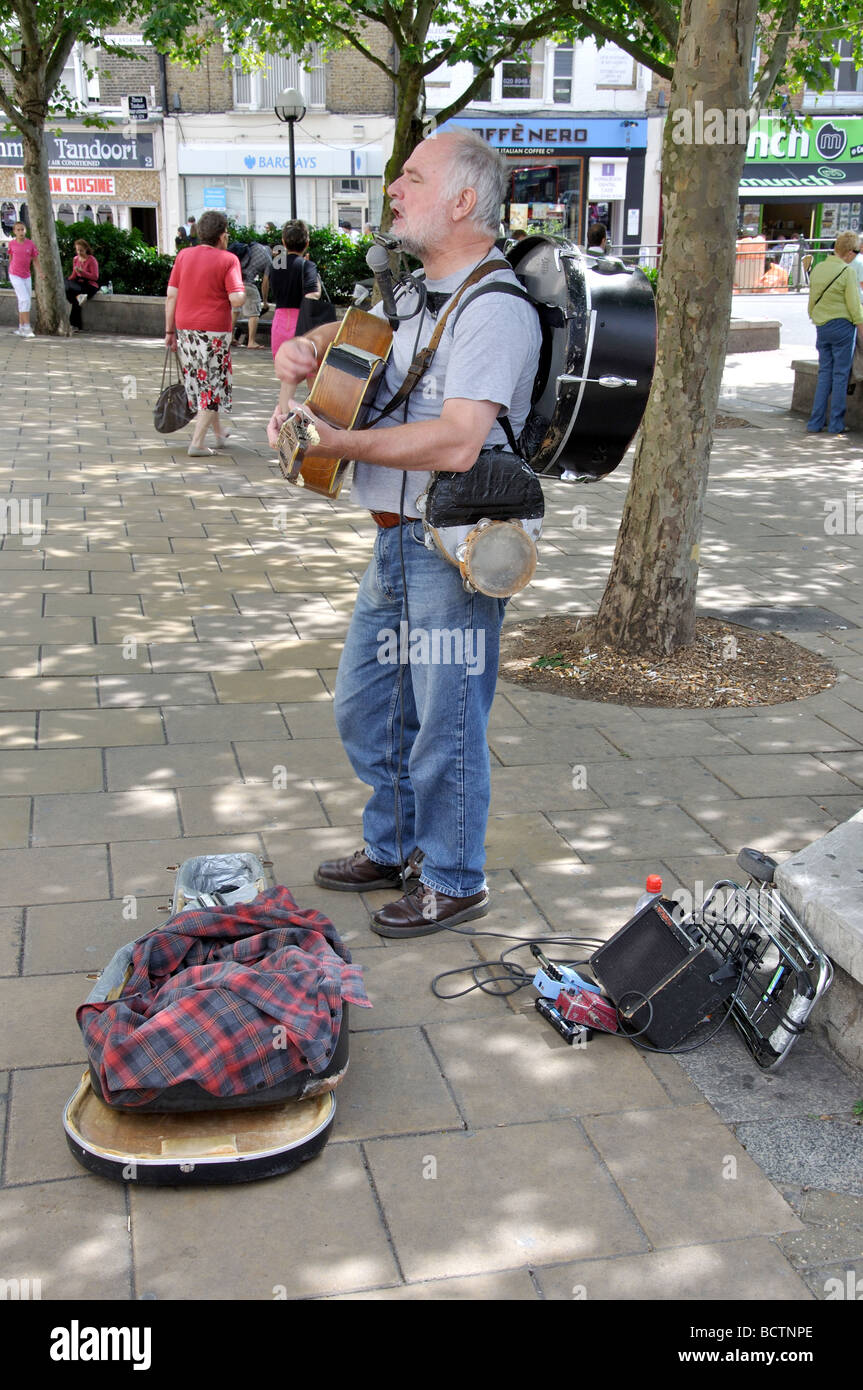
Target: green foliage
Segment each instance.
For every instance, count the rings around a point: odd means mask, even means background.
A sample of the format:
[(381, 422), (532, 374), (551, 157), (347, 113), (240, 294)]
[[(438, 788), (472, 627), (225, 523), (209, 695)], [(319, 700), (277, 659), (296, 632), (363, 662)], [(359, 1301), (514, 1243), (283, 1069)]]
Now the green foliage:
[(112, 281), (114, 293), (136, 295), (164, 295), (174, 258), (160, 253), (145, 243), (139, 230), (126, 231), (109, 224), (97, 224), (86, 220), (69, 225), (55, 223), (62, 265), (66, 275), (70, 274), (74, 253), (74, 241), (81, 238), (90, 245), (99, 264), (100, 278), (103, 282)]
[(372, 243), (372, 237), (362, 237), (355, 243), (350, 236), (331, 227), (322, 227), (310, 231), (310, 258), (317, 266), (324, 284), (332, 299), (351, 300), (354, 284), (359, 280), (369, 278), (370, 274), (365, 258), (368, 249)]
[[(310, 229), (309, 253), (320, 274), (328, 294), (336, 301), (350, 302), (355, 282), (371, 277), (364, 257), (373, 239), (367, 235), (355, 243), (350, 236), (330, 226)], [(253, 227), (241, 225), (228, 218), (229, 240), (246, 243), (257, 242), (273, 247), (281, 245), (281, 232), (267, 233)]]
[(659, 271), (658, 267), (643, 267), (643, 273), (649, 281), (655, 297), (657, 292), (657, 288), (659, 277)]

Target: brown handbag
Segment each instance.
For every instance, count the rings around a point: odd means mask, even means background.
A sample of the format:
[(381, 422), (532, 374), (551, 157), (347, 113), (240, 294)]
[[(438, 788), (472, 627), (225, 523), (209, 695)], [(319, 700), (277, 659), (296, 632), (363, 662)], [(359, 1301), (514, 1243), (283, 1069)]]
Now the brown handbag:
[[(176, 354), (167, 348), (163, 370), (161, 388), (153, 413), (154, 425), (157, 432), (165, 434), (175, 432), (191, 422), (196, 417), (196, 411), (189, 407), (183, 382), (177, 368), (179, 380), (173, 381)], [(168, 381), (166, 386), (166, 373)]]

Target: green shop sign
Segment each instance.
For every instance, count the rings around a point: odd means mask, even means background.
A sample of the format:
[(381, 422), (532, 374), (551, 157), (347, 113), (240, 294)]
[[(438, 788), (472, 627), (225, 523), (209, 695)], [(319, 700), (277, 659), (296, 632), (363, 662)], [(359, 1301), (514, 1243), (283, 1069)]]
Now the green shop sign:
[(863, 117), (833, 117), (813, 120), (810, 127), (789, 127), (776, 118), (767, 116), (761, 118), (750, 134), (747, 149), (747, 161), (740, 184), (741, 190), (796, 188), (827, 191), (838, 195), (863, 181)]

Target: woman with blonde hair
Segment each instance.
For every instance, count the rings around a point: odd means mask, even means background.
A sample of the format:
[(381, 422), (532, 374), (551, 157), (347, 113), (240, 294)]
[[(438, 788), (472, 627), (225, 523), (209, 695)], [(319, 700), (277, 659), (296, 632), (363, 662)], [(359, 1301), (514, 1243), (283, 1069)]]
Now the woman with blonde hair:
[[(166, 345), (178, 354), (189, 406), (197, 412), (188, 454), (192, 457), (210, 456), (225, 445), (229, 431), (219, 429), (219, 409), (230, 411), (232, 403), (232, 364), (230, 350), (232, 335), (232, 307), (240, 308), (246, 297), (238, 258), (228, 251), (228, 226), (225, 214), (211, 209), (203, 214), (197, 224), (198, 244), (182, 249), (177, 256), (169, 278), (166, 300)], [(215, 437), (216, 449), (206, 447), (204, 441), (211, 426)]]

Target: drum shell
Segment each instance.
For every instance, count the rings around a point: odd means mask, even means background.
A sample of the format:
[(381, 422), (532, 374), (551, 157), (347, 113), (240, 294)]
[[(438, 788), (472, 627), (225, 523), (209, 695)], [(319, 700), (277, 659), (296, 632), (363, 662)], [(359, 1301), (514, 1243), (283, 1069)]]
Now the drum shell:
[[(656, 355), (656, 322), (654, 294), (644, 273), (610, 257), (585, 257), (575, 244), (562, 237), (534, 236), (519, 242), (508, 254), (518, 279), (538, 305), (543, 329), (543, 344), (530, 415), (520, 442), (531, 467), (540, 475), (560, 478), (567, 472), (587, 481), (611, 472), (623, 458), (646, 408)], [(596, 378), (616, 376), (631, 384), (612, 387), (599, 385)]]

